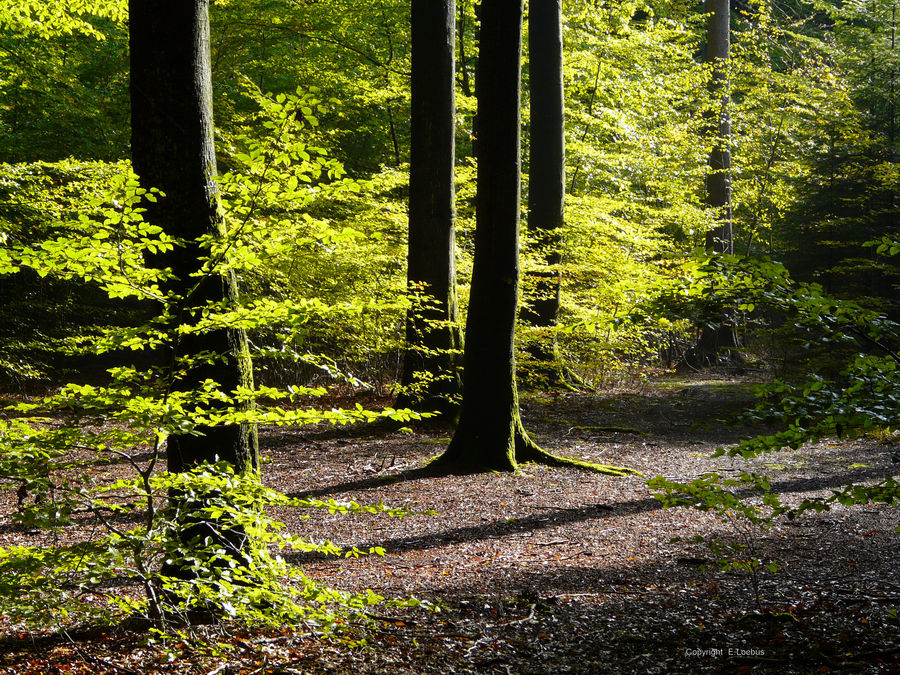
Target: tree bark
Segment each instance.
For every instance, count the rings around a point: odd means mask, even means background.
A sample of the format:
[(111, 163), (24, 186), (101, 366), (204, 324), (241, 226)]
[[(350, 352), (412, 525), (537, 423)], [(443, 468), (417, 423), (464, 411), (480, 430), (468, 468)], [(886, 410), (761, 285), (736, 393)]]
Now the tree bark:
[(478, 105), (477, 184), (475, 248), (464, 354), (464, 393), (459, 426), (443, 458), (449, 462), (474, 468), (516, 470), (516, 444), (528, 442), (520, 421), (515, 376), (514, 335), (519, 278), (520, 143), (520, 97), (522, 0), (483, 0), (481, 7), (481, 34), (476, 81)]
[[(468, 97), (472, 96), (473, 92), (470, 70), (473, 60), (477, 69), (477, 55), (470, 56), (466, 48), (467, 33), (472, 32), (472, 43), (477, 45), (480, 38), (480, 11), (481, 5), (480, 0), (472, 0), (473, 4), (474, 24), (470, 32), (466, 26), (468, 0), (462, 0), (459, 5), (458, 38), (459, 50), (460, 85), (464, 95)], [(470, 156), (475, 157), (477, 141), (476, 135), (477, 117), (477, 111), (472, 117), (471, 123), (472, 129), (469, 136), (471, 143), (469, 147)]]
[(716, 210), (718, 226), (706, 234), (706, 247), (709, 252), (733, 254), (733, 233), (731, 199), (731, 161), (729, 145), (731, 133), (730, 112), (730, 97), (728, 91), (728, 64), (730, 57), (730, 0), (706, 0), (706, 11), (708, 15), (706, 61), (713, 67), (709, 88), (711, 98), (720, 107), (710, 130), (714, 140), (708, 163), (709, 171), (707, 179), (707, 205)]
[[(561, 23), (561, 0), (532, 0), (529, 4), (529, 79), (530, 135), (528, 218), (529, 242), (543, 259), (544, 269), (532, 273), (534, 283), (533, 296), (521, 306), (522, 319), (539, 329), (551, 329), (556, 325), (560, 302), (560, 295), (561, 229), (564, 223), (565, 175), (565, 143), (562, 28)], [(555, 339), (551, 334), (530, 345), (528, 351), (537, 368), (537, 374), (555, 385), (562, 379), (561, 366)]]
[[(717, 225), (706, 233), (705, 250), (714, 255), (734, 253), (734, 244), (731, 193), (731, 159), (729, 146), (731, 134), (730, 109), (730, 96), (728, 90), (728, 65), (730, 57), (730, 0), (705, 0), (705, 10), (708, 16), (706, 61), (712, 68), (709, 90), (710, 96), (718, 109), (713, 114), (709, 132), (713, 142), (708, 161), (709, 170), (706, 181), (706, 205), (715, 212)], [(701, 367), (721, 365), (740, 367), (741, 357), (737, 350), (739, 343), (732, 310), (726, 307), (717, 326), (704, 326), (701, 330), (698, 342), (684, 357), (684, 363), (690, 367)]]
[(520, 188), (520, 98), (522, 0), (483, 0), (481, 8), (481, 35), (476, 84), (478, 103), (477, 186), (475, 248), (464, 354), (464, 390), (459, 425), (445, 453), (434, 461), (433, 467), (467, 471), (514, 471), (522, 461), (536, 461), (557, 465), (574, 465), (620, 476), (630, 470), (594, 465), (558, 457), (542, 451), (527, 435), (521, 421), (515, 375), (514, 336), (520, 276), (519, 254)]
[[(203, 235), (224, 236), (224, 223), (219, 201), (214, 150), (207, 0), (129, 0), (130, 30), (132, 133), (132, 162), (143, 187), (161, 189), (165, 196), (147, 206), (145, 219), (163, 228), (168, 234), (188, 240), (188, 245), (160, 256), (154, 263), (172, 269), (176, 277), (165, 289), (181, 297), (170, 311), (173, 326), (196, 315), (198, 308), (209, 302), (237, 300), (237, 283), (233, 274), (210, 274), (200, 279), (189, 276), (201, 267), (199, 258), (208, 253), (196, 240)], [(171, 366), (172, 390), (188, 391), (210, 378), (226, 393), (242, 385), (252, 387), (252, 369), (245, 331), (224, 328), (202, 335), (184, 335), (170, 346), (166, 359)], [(245, 425), (201, 427), (198, 434), (170, 434), (166, 448), (169, 471), (182, 472), (203, 461), (225, 460), (241, 472), (258, 469), (258, 453), (255, 429)], [(175, 375), (186, 359), (195, 361), (185, 372)], [(205, 352), (214, 356), (197, 361), (197, 357)]]
[(407, 346), (401, 383), (404, 389), (397, 401), (397, 407), (411, 407), (420, 411), (438, 411), (445, 417), (455, 419), (461, 386), (458, 365), (462, 339), (460, 333), (456, 291), (455, 242), (455, 65), (454, 52), (455, 30), (455, 0), (413, 0), (411, 10), (412, 58), (411, 102), (411, 142), (408, 262), (408, 285), (410, 290), (424, 293), (431, 299), (426, 305), (409, 310), (406, 323)]
[(460, 85), (465, 96), (472, 96), (472, 91), (468, 69), (469, 65), (465, 43), (466, 27), (466, 12), (467, 0), (462, 0), (459, 9), (459, 19), (458, 23), (459, 27), (458, 33), (459, 53), (460, 81)]

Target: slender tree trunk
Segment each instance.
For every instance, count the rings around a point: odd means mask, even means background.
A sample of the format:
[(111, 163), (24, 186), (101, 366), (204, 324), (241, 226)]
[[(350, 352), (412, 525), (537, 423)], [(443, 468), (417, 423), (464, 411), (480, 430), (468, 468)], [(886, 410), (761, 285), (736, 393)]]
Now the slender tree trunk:
[(708, 15), (707, 33), (708, 37), (706, 60), (713, 68), (710, 84), (710, 96), (719, 106), (715, 121), (710, 130), (714, 142), (709, 159), (709, 172), (707, 180), (707, 204), (717, 212), (718, 226), (707, 233), (706, 247), (709, 252), (733, 254), (733, 232), (731, 202), (731, 161), (729, 145), (731, 133), (730, 112), (730, 97), (728, 91), (728, 64), (730, 57), (730, 0), (706, 0), (706, 11)]
[[(473, 95), (472, 79), (469, 74), (472, 61), (474, 60), (477, 68), (477, 56), (472, 56), (466, 47), (466, 41), (468, 28), (467, 20), (467, 8), (470, 0), (463, 0), (459, 4), (458, 40), (459, 50), (460, 84), (463, 94), (468, 97)], [(480, 14), (481, 4), (479, 0), (472, 0), (475, 19), (474, 26), (472, 30), (474, 45), (478, 44), (480, 37)], [(475, 130), (477, 126), (477, 112), (471, 117), (472, 131), (470, 135), (471, 144), (469, 149), (471, 156), (475, 157), (477, 140)]]
[(466, 32), (466, 20), (467, 16), (466, 12), (467, 0), (462, 0), (459, 6), (459, 28), (458, 33), (459, 55), (460, 79), (460, 85), (465, 96), (472, 96), (472, 91), (468, 69), (469, 63), (467, 55), (465, 40)]
[[(195, 317), (204, 303), (237, 300), (237, 286), (233, 274), (212, 274), (200, 279), (190, 276), (200, 268), (199, 257), (208, 252), (195, 241), (203, 235), (224, 236), (224, 227), (216, 181), (209, 62), (209, 30), (206, 0), (130, 0), (130, 22), (132, 146), (133, 165), (144, 188), (157, 187), (166, 195), (148, 206), (145, 218), (172, 235), (189, 241), (187, 246), (159, 256), (154, 264), (171, 268), (177, 277), (165, 289), (181, 297), (169, 310), (170, 330)], [(227, 393), (242, 385), (252, 387), (252, 368), (244, 331), (224, 328), (199, 336), (186, 334), (171, 345), (165, 358), (172, 391), (190, 391), (209, 378)], [(248, 425), (199, 427), (194, 434), (171, 433), (166, 444), (168, 470), (180, 473), (204, 461), (224, 460), (232, 464), (239, 473), (258, 469), (256, 430)], [(186, 545), (198, 534), (213, 536), (236, 554), (248, 543), (245, 534), (233, 529), (223, 531), (214, 523), (193, 519), (188, 515), (181, 536)], [(181, 513), (192, 511), (192, 506), (172, 494), (173, 503)], [(175, 564), (169, 573), (191, 576)]]
[[(560, 302), (560, 274), (558, 266), (561, 260), (561, 229), (564, 223), (565, 175), (565, 145), (562, 29), (561, 24), (561, 0), (532, 0), (529, 4), (529, 56), (530, 134), (528, 221), (530, 243), (543, 259), (544, 269), (534, 272), (534, 296), (522, 306), (521, 317), (536, 328), (551, 329), (556, 325)], [(529, 348), (529, 354), (537, 363), (537, 370), (554, 384), (561, 380), (560, 362), (555, 339), (552, 335), (540, 339)]]
[[(891, 7), (890, 53), (892, 60), (890, 66), (889, 104), (888, 153), (888, 161), (893, 164), (896, 160), (896, 102), (895, 91), (896, 69), (893, 58), (896, 45), (896, 1)], [(890, 184), (888, 195), (888, 208), (897, 209), (897, 199), (896, 180)]]
[[(708, 15), (706, 61), (713, 67), (709, 88), (710, 95), (718, 108), (708, 129), (713, 142), (708, 162), (709, 170), (706, 182), (706, 204), (715, 211), (717, 225), (706, 234), (705, 248), (711, 254), (734, 254), (734, 244), (731, 195), (731, 160), (729, 144), (731, 135), (730, 100), (728, 89), (728, 73), (730, 54), (730, 0), (706, 0), (705, 9)], [(702, 367), (720, 365), (740, 366), (741, 358), (737, 350), (739, 343), (732, 310), (727, 307), (717, 327), (703, 326), (696, 346), (685, 355), (685, 363)]]
[(483, 0), (481, 7), (481, 35), (476, 84), (478, 103), (477, 185), (475, 249), (464, 353), (464, 392), (459, 425), (445, 453), (435, 460), (434, 465), (469, 471), (493, 470), (512, 471), (524, 460), (560, 465), (573, 465), (617, 475), (630, 472), (626, 469), (593, 465), (551, 455), (538, 448), (525, 431), (521, 422), (515, 376), (514, 336), (520, 275), (519, 254), (520, 187), (520, 113), (521, 37), (523, 0)]
[(460, 390), (458, 355), (462, 345), (456, 295), (455, 242), (455, 63), (454, 58), (455, 0), (413, 0), (411, 13), (412, 43), (411, 128), (408, 266), (408, 283), (411, 291), (420, 291), (432, 299), (426, 305), (414, 308), (408, 313), (406, 328), (407, 345), (402, 382), (404, 389), (397, 402), (400, 407), (410, 406), (420, 411), (438, 410), (445, 416), (455, 418)]

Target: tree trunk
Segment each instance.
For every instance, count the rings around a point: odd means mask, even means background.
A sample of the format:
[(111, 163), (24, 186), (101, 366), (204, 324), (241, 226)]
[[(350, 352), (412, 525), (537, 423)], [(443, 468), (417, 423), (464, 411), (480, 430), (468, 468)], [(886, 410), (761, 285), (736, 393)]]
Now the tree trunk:
[(467, 0), (462, 0), (459, 9), (459, 28), (458, 32), (459, 54), (460, 80), (460, 85), (465, 96), (472, 96), (472, 91), (468, 69), (469, 65), (465, 43), (466, 29), (466, 12)]
[[(468, 97), (472, 96), (473, 92), (470, 74), (473, 60), (477, 69), (477, 56), (470, 57), (466, 47), (466, 41), (468, 29), (466, 20), (468, 0), (462, 0), (459, 5), (459, 19), (457, 32), (459, 48), (460, 85), (464, 95)], [(479, 0), (472, 0), (474, 18), (473, 27), (471, 31), (473, 43), (477, 45), (479, 41), (480, 29), (480, 14), (481, 4)], [(470, 156), (475, 157), (477, 141), (475, 130), (477, 126), (477, 112), (472, 116), (470, 138), (471, 144), (469, 148)]]
[[(556, 326), (560, 302), (560, 275), (558, 267), (561, 260), (561, 229), (564, 223), (565, 171), (564, 91), (563, 84), (563, 48), (561, 24), (561, 0), (531, 0), (529, 7), (529, 57), (530, 135), (528, 214), (529, 242), (543, 259), (544, 269), (533, 273), (534, 284), (533, 295), (521, 308), (522, 319), (539, 329), (551, 329)], [(535, 363), (537, 375), (557, 385), (562, 378), (561, 367), (555, 339), (552, 335), (539, 338), (527, 351)]]
[(420, 411), (440, 411), (445, 417), (456, 418), (460, 388), (458, 354), (462, 346), (456, 296), (455, 240), (455, 62), (454, 58), (455, 0), (414, 0), (411, 9), (412, 57), (411, 105), (411, 144), (408, 259), (408, 284), (411, 291), (419, 291), (432, 298), (426, 305), (414, 308), (408, 313), (406, 327), (407, 344), (402, 381), (404, 391), (397, 399), (397, 407), (412, 407)]
[(520, 137), (520, 99), (522, 0), (483, 0), (481, 7), (481, 35), (476, 84), (478, 103), (477, 186), (475, 248), (464, 354), (464, 387), (459, 426), (445, 453), (436, 459), (433, 465), (469, 471), (494, 470), (515, 471), (521, 461), (538, 461), (550, 464), (574, 465), (617, 475), (630, 472), (626, 469), (598, 466), (553, 456), (537, 447), (529, 438), (521, 422), (515, 376), (514, 336), (519, 287)]
[[(208, 252), (195, 241), (203, 235), (224, 236), (224, 224), (219, 202), (214, 151), (207, 0), (129, 0), (130, 32), (132, 135), (132, 162), (144, 188), (160, 188), (166, 196), (148, 205), (145, 219), (163, 228), (168, 234), (188, 240), (188, 245), (160, 256), (154, 263), (172, 269), (176, 277), (165, 289), (181, 297), (176, 306), (170, 308), (171, 328), (182, 321), (189, 321), (208, 302), (237, 300), (237, 287), (234, 274), (211, 274), (200, 279), (189, 276), (200, 268), (199, 257)], [(172, 367), (172, 390), (189, 391), (208, 378), (218, 383), (222, 391), (229, 392), (242, 385), (252, 387), (252, 368), (244, 330), (231, 329), (180, 337), (165, 358)], [(229, 425), (199, 428), (199, 434), (170, 434), (166, 447), (169, 471), (181, 472), (201, 462), (222, 460), (232, 463), (238, 472), (258, 469), (256, 431), (249, 426)], [(210, 353), (216, 356), (198, 362), (176, 377), (177, 367), (201, 353)]]
[(528, 442), (520, 421), (515, 378), (514, 335), (519, 277), (520, 143), (520, 95), (522, 0), (483, 0), (481, 7), (481, 26), (479, 56), (476, 78), (476, 95), (478, 99), (476, 229), (472, 280), (466, 327), (466, 341), (464, 355), (464, 393), (459, 426), (443, 458), (447, 461), (469, 467), (499, 470), (516, 470), (516, 445)]
[(706, 247), (709, 252), (733, 254), (733, 234), (731, 202), (731, 161), (729, 145), (731, 133), (730, 112), (730, 97), (728, 91), (728, 62), (730, 58), (730, 0), (706, 0), (706, 11), (708, 15), (707, 33), (708, 38), (706, 59), (713, 69), (709, 87), (711, 97), (720, 107), (710, 130), (714, 140), (708, 163), (710, 169), (707, 180), (707, 205), (717, 211), (718, 226), (706, 234)]
[[(734, 254), (734, 245), (731, 194), (731, 159), (729, 146), (731, 134), (730, 111), (730, 98), (728, 90), (728, 64), (730, 57), (730, 0), (706, 0), (705, 10), (708, 15), (706, 61), (713, 68), (709, 88), (711, 98), (718, 107), (709, 126), (709, 133), (713, 141), (708, 162), (709, 170), (706, 182), (706, 203), (716, 214), (717, 225), (706, 234), (705, 249), (712, 254)], [(737, 350), (739, 341), (733, 319), (733, 311), (727, 308), (716, 327), (703, 326), (698, 342), (684, 357), (685, 365), (701, 367), (723, 365), (738, 367), (742, 360)]]

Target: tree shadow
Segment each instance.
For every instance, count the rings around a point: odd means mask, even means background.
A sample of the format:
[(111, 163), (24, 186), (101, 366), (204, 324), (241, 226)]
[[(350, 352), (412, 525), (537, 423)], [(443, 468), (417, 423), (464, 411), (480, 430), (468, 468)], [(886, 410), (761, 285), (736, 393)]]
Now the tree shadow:
[[(315, 489), (287, 493), (288, 497), (300, 499), (328, 497), (335, 494), (375, 489), (390, 485), (424, 479), (445, 477), (453, 475), (466, 475), (466, 472), (459, 472), (429, 463), (421, 467), (394, 474), (383, 475), (331, 485)], [(479, 472), (473, 470), (470, 474)]]
[(270, 430), (267, 436), (270, 440), (282, 443), (287, 442), (311, 443), (331, 440), (348, 439), (367, 439), (384, 438), (398, 434), (399, 429), (406, 427), (414, 427), (418, 432), (436, 434), (441, 433), (448, 433), (453, 428), (450, 424), (427, 420), (401, 422), (387, 418), (381, 418), (371, 422), (360, 422), (337, 426), (329, 426), (319, 429), (312, 428), (302, 431), (296, 430), (292, 431), (281, 428)]
[[(743, 381), (712, 381), (699, 379), (663, 381), (655, 388), (646, 392), (619, 392), (608, 396), (593, 394), (569, 394), (543, 402), (535, 397), (523, 397), (523, 416), (526, 420), (526, 427), (533, 431), (535, 424), (534, 417), (539, 417), (536, 424), (545, 427), (566, 427), (566, 433), (552, 432), (557, 436), (597, 435), (596, 430), (605, 431), (604, 435), (614, 435), (614, 427), (629, 428), (655, 440), (670, 443), (681, 443), (691, 440), (713, 440), (719, 444), (729, 444), (748, 434), (767, 431), (771, 425), (755, 424), (751, 426), (733, 423), (742, 412), (752, 409), (757, 401), (749, 385)], [(571, 418), (574, 412), (577, 418), (576, 424)]]
[[(598, 519), (618, 518), (663, 509), (662, 503), (653, 496), (643, 499), (607, 504), (595, 504), (572, 508), (547, 508), (540, 513), (512, 519), (497, 519), (487, 523), (458, 527), (434, 533), (380, 540), (374, 539), (355, 544), (361, 551), (380, 546), (387, 553), (400, 554), (408, 551), (433, 549), (457, 542), (501, 539), (518, 533), (539, 531), (564, 525)], [(771, 492), (778, 494), (798, 493), (840, 488), (850, 483), (886, 477), (884, 470), (876, 468), (861, 468), (836, 474), (803, 478), (796, 478), (773, 482)], [(298, 565), (315, 560), (334, 559), (321, 553), (285, 553), (285, 560)], [(355, 482), (357, 489), (383, 486), (385, 481), (371, 480)], [(741, 497), (752, 497), (763, 493), (752, 487), (734, 491)], [(316, 491), (320, 496), (335, 491), (342, 491), (348, 483)], [(424, 469), (419, 477), (432, 477)]]
[[(879, 614), (884, 615), (900, 606), (900, 595), (885, 594), (882, 574), (872, 575), (883, 552), (874, 542), (861, 548), (857, 539), (840, 529), (824, 527), (822, 533), (824, 558), (806, 558), (799, 577), (766, 570), (760, 573), (763, 608), (759, 607), (750, 573), (721, 570), (712, 560), (707, 568), (685, 564), (668, 552), (661, 552), (639, 564), (595, 562), (590, 550), (563, 566), (548, 568), (513, 562), (508, 568), (484, 567), (477, 581), (466, 581), (433, 589), (443, 606), (443, 622), (468, 635), (467, 663), (488, 665), (497, 660), (517, 665), (527, 661), (531, 673), (578, 672), (773, 672), (896, 672), (896, 628), (887, 622), (864, 620), (867, 630), (859, 630), (861, 600), (880, 598)], [(760, 555), (778, 560), (786, 540), (775, 538), (761, 543)], [(848, 579), (847, 568), (857, 568), (852, 580)], [(744, 651), (728, 649), (738, 644)]]
[[(104, 512), (103, 520), (109, 525), (116, 526), (136, 526), (145, 522), (146, 518), (145, 513), (139, 510), (127, 512)], [(5, 522), (0, 525), (0, 535), (7, 534), (22, 534), (40, 536), (52, 532), (50, 528), (44, 529), (17, 522)], [(93, 519), (104, 531), (108, 531), (97, 516), (88, 511), (78, 509), (72, 514), (74, 517), (71, 522), (59, 526), (63, 531), (69, 527), (77, 529), (85, 527), (84, 519)]]

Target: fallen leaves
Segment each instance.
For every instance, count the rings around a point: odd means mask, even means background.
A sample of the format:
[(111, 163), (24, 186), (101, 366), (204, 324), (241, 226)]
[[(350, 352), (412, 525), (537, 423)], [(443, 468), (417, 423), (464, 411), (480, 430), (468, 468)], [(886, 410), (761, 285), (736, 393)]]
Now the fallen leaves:
[[(142, 636), (114, 630), (88, 637), (27, 634), (1, 618), (0, 667), (1, 673), (180, 673), (203, 675), (331, 673), (469, 673), (729, 672), (778, 667), (806, 672), (845, 670), (891, 671), (897, 656), (900, 579), (895, 568), (898, 514), (889, 509), (840, 510), (750, 532), (759, 557), (779, 561), (779, 572), (759, 571), (759, 607), (749, 573), (719, 570), (707, 549), (690, 542), (695, 536), (738, 538), (739, 526), (703, 513), (681, 510), (663, 511), (638, 478), (611, 478), (572, 470), (529, 466), (524, 473), (434, 477), (403, 473), (426, 462), (447, 441), (444, 429), (401, 434), (361, 430), (307, 430), (297, 436), (280, 429), (263, 432), (266, 482), (284, 492), (403, 506), (412, 511), (436, 510), (396, 520), (373, 514), (342, 515), (316, 512), (308, 521), (289, 508), (276, 511), (292, 532), (366, 549), (381, 545), (387, 557), (351, 559), (296, 558), (310, 576), (347, 591), (369, 588), (389, 597), (418, 596), (440, 605), (441, 612), (386, 610), (365, 638), (368, 648), (339, 641), (322, 642), (303, 631), (232, 632), (222, 635), (223, 655), (202, 654), (175, 644), (147, 644)], [(693, 428), (696, 416), (718, 416), (722, 389), (698, 386), (688, 407), (670, 386), (621, 397), (570, 394), (542, 399), (521, 397), (527, 423), (534, 436), (550, 451), (635, 467), (650, 475), (694, 476), (711, 468), (746, 470), (743, 459), (710, 460), (702, 450), (736, 439), (742, 431), (718, 426)], [(785, 454), (791, 472), (775, 484), (787, 500), (829, 492), (848, 465), (829, 458), (852, 456), (855, 462), (891, 471), (891, 463), (875, 441), (833, 442)], [(597, 440), (579, 428), (640, 428), (645, 435), (612, 432)], [(0, 494), (0, 511), (15, 509), (15, 494)], [(10, 542), (24, 533), (0, 528), (0, 541)], [(693, 656), (700, 649), (722, 649), (722, 656)], [(729, 658), (728, 648), (746, 650)]]

